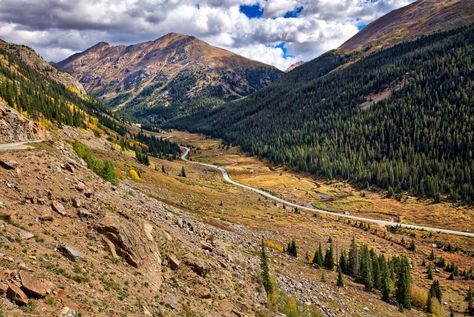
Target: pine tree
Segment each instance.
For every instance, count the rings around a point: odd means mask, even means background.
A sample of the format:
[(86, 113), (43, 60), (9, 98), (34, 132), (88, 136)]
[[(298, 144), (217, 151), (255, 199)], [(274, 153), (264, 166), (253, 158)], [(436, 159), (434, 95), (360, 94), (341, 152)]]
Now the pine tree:
[(416, 252), (416, 245), (414, 240), (411, 240), (409, 247), (409, 250), (414, 252), (415, 250)]
[(430, 254), (428, 258), (428, 260), (433, 261), (434, 261), (435, 257), (434, 250), (432, 249)]
[(370, 253), (371, 257), (372, 267), (373, 278), (373, 282), (374, 288), (380, 290), (381, 286), (381, 274), (379, 260), (374, 250), (372, 248)]
[(467, 310), (466, 313), (470, 316), (474, 316), (474, 293), (471, 287), (469, 287), (466, 297), (467, 306)]
[(338, 265), (340, 268), (342, 273), (346, 273), (348, 269), (347, 260), (347, 256), (345, 251), (343, 250), (341, 253), (339, 260), (339, 264)]
[(430, 288), (429, 293), (431, 296), (435, 298), (440, 302), (442, 301), (442, 293), (440, 285), (438, 280), (435, 280), (432, 284)]
[(427, 297), (426, 310), (426, 312), (430, 314), (433, 313), (432, 300), (432, 296), (431, 292), (430, 292)]
[(163, 164), (161, 168), (162, 173), (166, 173), (165, 167)]
[(428, 266), (427, 273), (427, 277), (429, 280), (433, 280), (433, 270), (431, 262), (430, 262)]
[(321, 244), (320, 242), (318, 248), (318, 253), (316, 258), (316, 262), (320, 268), (323, 267), (323, 259), (324, 257)]
[(412, 281), (411, 276), (411, 271), (409, 262), (407, 256), (403, 255), (399, 264), (399, 267), (397, 271), (396, 298), (399, 304), (404, 308), (411, 308), (411, 293), (410, 295)]
[(324, 267), (328, 270), (332, 271), (334, 268), (335, 263), (334, 263), (333, 244), (332, 242), (331, 242), (326, 252), (326, 254), (324, 260)]
[(390, 302), (392, 290), (392, 281), (390, 275), (390, 270), (388, 266), (385, 261), (384, 259), (382, 262), (382, 273), (381, 286), (382, 300), (386, 302)]
[(273, 293), (273, 286), (270, 277), (268, 259), (267, 255), (266, 255), (264, 242), (262, 239), (261, 244), (261, 252), (260, 256), (261, 262), (261, 268), (262, 282), (265, 290), (267, 294), (269, 294)]
[(350, 247), (349, 251), (348, 266), (348, 272), (350, 276), (355, 277), (358, 275), (359, 261), (357, 243), (356, 245), (355, 237), (353, 237)]
[(339, 287), (343, 287), (345, 286), (342, 275), (342, 270), (340, 266), (338, 267), (338, 271), (337, 286)]
[(187, 177), (186, 172), (184, 166), (183, 166), (179, 175), (179, 176), (183, 177)]
[(291, 240), (288, 244), (287, 249), (288, 250), (286, 250), (288, 254), (294, 257), (297, 257), (297, 248), (296, 244), (294, 240)]
[(374, 285), (373, 276), (373, 270), (372, 263), (369, 251), (367, 245), (363, 245), (361, 246), (360, 257), (360, 268), (359, 270), (360, 276), (359, 278), (360, 282), (364, 284), (366, 290), (372, 290)]

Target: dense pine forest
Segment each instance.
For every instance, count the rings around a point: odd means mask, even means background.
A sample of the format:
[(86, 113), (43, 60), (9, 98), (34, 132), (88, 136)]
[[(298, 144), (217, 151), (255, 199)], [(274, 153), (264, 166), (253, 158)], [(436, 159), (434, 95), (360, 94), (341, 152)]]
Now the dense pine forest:
[(93, 115), (98, 118), (101, 124), (123, 135), (126, 132), (123, 126), (109, 116), (107, 109), (87, 96), (80, 96), (72, 89), (66, 87), (49, 79), (32, 69), (18, 57), (4, 49), (0, 49), (0, 97), (4, 99), (9, 105), (26, 114), (33, 119), (38, 121), (46, 119), (59, 126), (64, 125), (68, 125), (78, 127), (84, 126), (84, 120), (87, 114)]
[[(336, 58), (338, 52), (330, 52), (282, 77), (279, 81), (246, 98), (172, 122), (172, 126), (224, 138), (226, 142), (240, 145), (245, 152), (268, 159), (277, 164), (283, 164), (293, 169), (332, 179), (337, 178), (350, 181), (361, 188), (375, 186), (388, 190), (389, 194), (399, 196), (403, 192), (436, 200), (447, 199), (469, 203), (474, 203), (474, 25), (442, 33), (398, 45), (364, 57), (354, 55), (351, 62), (341, 66), (349, 57)], [(371, 104), (371, 97), (385, 92), (386, 98)]]

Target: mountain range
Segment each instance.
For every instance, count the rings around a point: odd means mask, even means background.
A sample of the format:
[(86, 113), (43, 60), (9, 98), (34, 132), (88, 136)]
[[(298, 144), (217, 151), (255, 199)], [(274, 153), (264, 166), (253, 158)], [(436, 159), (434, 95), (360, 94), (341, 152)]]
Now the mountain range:
[(271, 66), (245, 58), (226, 50), (214, 47), (194, 37), (174, 33), (170, 33), (156, 40), (128, 46), (121, 45), (115, 46), (102, 42), (55, 65), (56, 67), (73, 75), (81, 82), (89, 93), (116, 111), (130, 118), (146, 120), (156, 123), (174, 117), (193, 112), (197, 109), (246, 96), (264, 87), (274, 80), (281, 76), (282, 72)]

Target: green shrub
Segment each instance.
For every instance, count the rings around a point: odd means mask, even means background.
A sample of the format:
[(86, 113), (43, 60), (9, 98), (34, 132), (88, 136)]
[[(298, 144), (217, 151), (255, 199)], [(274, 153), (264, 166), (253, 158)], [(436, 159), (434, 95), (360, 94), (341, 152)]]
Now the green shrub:
[(118, 178), (114, 166), (110, 160), (103, 160), (96, 158), (88, 147), (82, 143), (78, 141), (74, 141), (73, 148), (77, 155), (83, 159), (86, 163), (89, 169), (93, 171), (98, 175), (104, 179), (108, 181), (114, 185), (118, 185)]

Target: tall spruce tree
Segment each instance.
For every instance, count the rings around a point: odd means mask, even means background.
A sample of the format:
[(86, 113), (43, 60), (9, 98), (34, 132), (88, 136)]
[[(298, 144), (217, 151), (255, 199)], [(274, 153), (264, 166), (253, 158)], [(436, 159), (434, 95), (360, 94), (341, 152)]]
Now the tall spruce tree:
[(341, 267), (339, 265), (338, 270), (338, 272), (337, 283), (336, 283), (338, 287), (344, 287), (345, 285), (343, 280), (342, 271)]
[(355, 237), (353, 237), (351, 243), (349, 251), (348, 262), (348, 271), (349, 275), (355, 278), (358, 274), (359, 263), (358, 248), (355, 239)]
[(399, 266), (397, 270), (396, 294), (396, 298), (399, 304), (404, 308), (411, 308), (411, 287), (412, 283), (410, 263), (405, 253), (401, 258), (399, 262)]
[(438, 280), (434, 280), (436, 281), (433, 281), (432, 285), (431, 285), (429, 293), (431, 294), (431, 296), (435, 298), (440, 302), (442, 301), (442, 292), (439, 281)]
[(331, 270), (331, 272), (334, 268), (335, 263), (334, 259), (333, 244), (332, 242), (331, 242), (326, 252), (324, 260), (324, 266), (327, 270)]
[(393, 283), (391, 278), (390, 269), (382, 254), (381, 269), (382, 275), (381, 282), (381, 286), (382, 300), (386, 302), (390, 302), (392, 290), (392, 283)]

